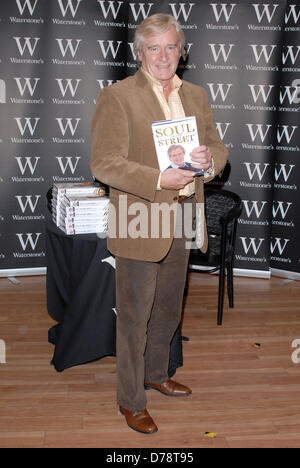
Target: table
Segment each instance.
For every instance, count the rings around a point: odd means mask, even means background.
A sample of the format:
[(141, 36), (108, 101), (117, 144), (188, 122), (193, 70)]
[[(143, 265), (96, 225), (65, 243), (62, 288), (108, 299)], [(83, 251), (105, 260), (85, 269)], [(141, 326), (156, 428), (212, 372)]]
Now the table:
[[(116, 322), (115, 295), (115, 278), (114, 259), (107, 249), (106, 239), (101, 239), (95, 234), (68, 236), (58, 229), (52, 221), (48, 221), (46, 225), (47, 292), (47, 308), (49, 314), (58, 324), (50, 328), (48, 335), (49, 342), (55, 345), (54, 355), (51, 363), (59, 373), (73, 366), (79, 365), (108, 356), (116, 356)], [(177, 368), (183, 365), (181, 327), (179, 327), (174, 336), (170, 348), (169, 377), (173, 376)]]

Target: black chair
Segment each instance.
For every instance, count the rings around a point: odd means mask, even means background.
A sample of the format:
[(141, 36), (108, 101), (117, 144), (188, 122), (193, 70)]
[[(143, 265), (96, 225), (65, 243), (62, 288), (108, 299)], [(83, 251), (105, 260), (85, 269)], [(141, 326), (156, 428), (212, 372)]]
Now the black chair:
[(226, 270), (227, 272), (227, 279), (229, 303), (230, 308), (234, 307), (233, 269), (236, 237), (237, 223), (242, 211), (242, 200), (238, 195), (232, 192), (207, 186), (205, 190), (206, 220), (207, 218), (208, 241), (209, 245), (207, 253), (203, 254), (199, 249), (191, 249), (189, 266), (190, 270), (195, 270), (205, 273), (213, 273), (219, 271), (218, 325), (222, 325), (223, 316)]
[(53, 188), (50, 188), (47, 193), (46, 196), (47, 203), (47, 207), (50, 213), (52, 214), (52, 204), (53, 192)]

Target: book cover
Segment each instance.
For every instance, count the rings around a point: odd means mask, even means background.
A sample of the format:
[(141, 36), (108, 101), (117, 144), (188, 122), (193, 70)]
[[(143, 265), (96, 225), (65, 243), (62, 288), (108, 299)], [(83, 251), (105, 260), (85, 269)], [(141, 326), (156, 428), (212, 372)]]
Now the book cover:
[(152, 130), (155, 147), (161, 173), (171, 168), (176, 168), (193, 171), (197, 176), (205, 173), (199, 168), (199, 164), (192, 162), (190, 154), (195, 148), (200, 146), (196, 118), (195, 116), (179, 119), (167, 120), (155, 122), (152, 123)]

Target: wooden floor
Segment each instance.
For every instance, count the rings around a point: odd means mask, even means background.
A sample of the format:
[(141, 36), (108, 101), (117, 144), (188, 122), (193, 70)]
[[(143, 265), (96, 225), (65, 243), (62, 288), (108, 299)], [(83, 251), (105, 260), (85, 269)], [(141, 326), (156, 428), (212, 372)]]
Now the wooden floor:
[[(184, 334), (191, 340), (184, 343), (184, 367), (178, 370), (175, 379), (192, 387), (193, 393), (190, 398), (176, 399), (168, 398), (154, 391), (148, 392), (148, 409), (160, 429), (157, 434), (146, 436), (128, 429), (115, 404), (116, 369), (113, 356), (57, 374), (50, 363), (54, 347), (47, 342), (48, 328), (54, 324), (46, 312), (45, 277), (21, 278), (21, 284), (15, 286), (6, 279), (0, 279), (0, 339), (6, 342), (6, 364), (0, 364), (0, 447), (85, 447), (126, 448), (261, 447), (300, 447), (300, 364), (292, 363), (292, 342), (300, 337), (300, 282), (287, 282), (275, 277), (271, 281), (243, 278), (235, 278), (236, 308), (230, 311), (226, 303), (223, 328), (216, 325), (216, 277), (194, 273), (190, 277), (190, 287), (185, 307)], [(216, 438), (207, 438), (204, 432), (215, 432)], [(254, 343), (259, 343), (262, 347), (254, 348)]]

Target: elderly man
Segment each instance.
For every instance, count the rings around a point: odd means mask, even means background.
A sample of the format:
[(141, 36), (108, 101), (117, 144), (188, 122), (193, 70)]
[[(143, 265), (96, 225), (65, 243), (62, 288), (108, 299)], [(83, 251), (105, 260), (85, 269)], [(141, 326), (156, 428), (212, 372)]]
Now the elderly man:
[[(180, 58), (184, 53), (185, 39), (179, 23), (170, 15), (159, 14), (147, 18), (136, 30), (135, 47), (139, 63), (139, 70), (135, 75), (104, 89), (98, 99), (92, 126), (92, 151), (91, 168), (95, 177), (110, 186), (111, 207), (109, 220), (108, 247), (116, 257), (117, 311), (117, 372), (118, 378), (117, 401), (129, 427), (144, 434), (157, 432), (157, 427), (146, 408), (147, 402), (145, 389), (155, 389), (165, 396), (180, 397), (191, 395), (191, 389), (168, 378), (168, 370), (170, 342), (181, 321), (182, 305), (189, 255), (184, 237), (175, 236), (176, 217), (170, 217), (170, 236), (152, 234), (161, 230), (150, 224), (159, 222), (151, 219), (152, 206), (182, 206), (183, 202), (197, 204), (197, 227), (199, 232), (198, 241), (203, 252), (207, 249), (207, 234), (205, 229), (203, 184), (223, 170), (227, 159), (227, 151), (220, 139), (214, 123), (206, 92), (200, 87), (179, 79), (176, 72)], [(151, 127), (152, 122), (166, 119), (181, 118), (187, 116), (196, 116), (201, 145), (192, 152), (192, 159), (204, 172), (204, 176), (195, 178), (191, 171), (173, 168), (161, 173), (158, 167)], [(143, 213), (144, 226), (140, 233), (130, 229), (136, 222), (137, 209)]]

